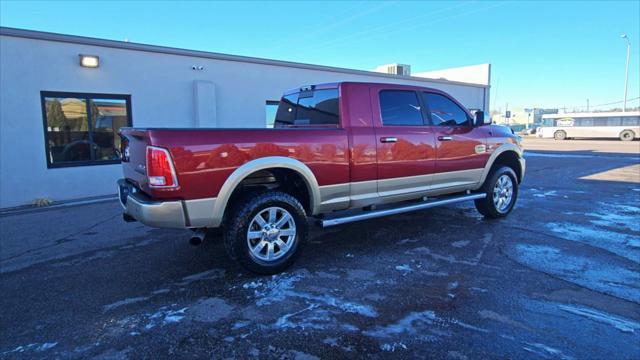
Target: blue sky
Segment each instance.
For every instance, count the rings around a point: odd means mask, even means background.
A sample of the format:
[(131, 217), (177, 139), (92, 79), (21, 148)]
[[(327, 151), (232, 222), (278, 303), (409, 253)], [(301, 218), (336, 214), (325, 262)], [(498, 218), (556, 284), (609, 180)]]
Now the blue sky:
[[(184, 48), (369, 70), (380, 64), (396, 62), (410, 64), (414, 72), (490, 62), (492, 66), (492, 108), (503, 108), (507, 102), (512, 109), (520, 107), (584, 107), (588, 98), (592, 106), (623, 100), (626, 44), (619, 34), (627, 32), (632, 42), (629, 90), (629, 98), (640, 97), (640, 1), (532, 2), (485, 1), (477, 2), (413, 2), (403, 1), (381, 2), (350, 1), (300, 2), (79, 2), (35, 2), (2, 0), (0, 4), (0, 25), (6, 26)], [(629, 105), (638, 106), (640, 101), (636, 100)]]

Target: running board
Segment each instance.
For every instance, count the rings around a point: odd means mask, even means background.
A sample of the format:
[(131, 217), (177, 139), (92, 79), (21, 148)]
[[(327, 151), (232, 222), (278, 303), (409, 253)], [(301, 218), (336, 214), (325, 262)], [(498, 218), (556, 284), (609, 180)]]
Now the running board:
[(324, 228), (335, 226), (347, 223), (376, 218), (386, 216), (421, 210), (429, 208), (471, 200), (481, 199), (486, 197), (486, 193), (477, 193), (439, 200), (388, 209), (372, 211), (355, 215), (329, 219), (323, 219), (319, 220), (319, 224)]

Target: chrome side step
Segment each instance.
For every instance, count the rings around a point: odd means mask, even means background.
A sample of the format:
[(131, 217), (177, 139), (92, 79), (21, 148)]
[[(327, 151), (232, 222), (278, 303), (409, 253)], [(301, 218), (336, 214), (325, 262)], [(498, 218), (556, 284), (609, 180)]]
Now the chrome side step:
[(426, 202), (388, 209), (372, 211), (355, 215), (328, 219), (323, 219), (319, 220), (319, 224), (324, 228), (335, 226), (347, 223), (370, 219), (409, 212), (455, 203), (472, 200), (481, 199), (486, 197), (486, 193), (480, 193), (474, 194), (465, 195), (428, 202)]

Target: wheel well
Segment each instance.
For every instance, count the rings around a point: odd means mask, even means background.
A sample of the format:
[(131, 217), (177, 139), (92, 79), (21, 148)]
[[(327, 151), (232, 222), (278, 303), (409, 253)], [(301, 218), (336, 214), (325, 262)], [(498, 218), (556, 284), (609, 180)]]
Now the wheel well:
[(306, 182), (302, 175), (294, 170), (283, 168), (270, 168), (254, 172), (245, 177), (235, 188), (227, 203), (227, 209), (229, 208), (229, 204), (233, 204), (241, 197), (249, 193), (276, 189), (289, 194), (296, 198), (301, 203), (308, 214), (311, 214), (311, 199), (309, 190)]
[(491, 173), (501, 166), (506, 166), (511, 168), (516, 174), (518, 182), (522, 182), (522, 171), (519, 160), (519, 155), (514, 151), (504, 151), (503, 153), (499, 154), (492, 165)]

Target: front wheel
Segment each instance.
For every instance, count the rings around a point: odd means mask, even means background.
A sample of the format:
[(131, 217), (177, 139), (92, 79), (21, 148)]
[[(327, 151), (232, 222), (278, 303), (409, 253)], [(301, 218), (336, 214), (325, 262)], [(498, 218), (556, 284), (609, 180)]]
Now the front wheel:
[(518, 184), (517, 177), (513, 169), (505, 166), (498, 169), (490, 174), (482, 189), (486, 194), (485, 198), (475, 200), (476, 209), (484, 216), (488, 218), (501, 218), (507, 216), (512, 210), (518, 197)]
[(225, 241), (225, 247), (230, 257), (239, 261), (244, 267), (250, 271), (262, 274), (273, 274), (281, 272), (293, 263), (300, 252), (308, 236), (308, 225), (305, 210), (298, 200), (289, 194), (277, 191), (271, 191), (257, 194), (252, 197), (247, 197), (239, 202), (229, 213), (224, 233)]

